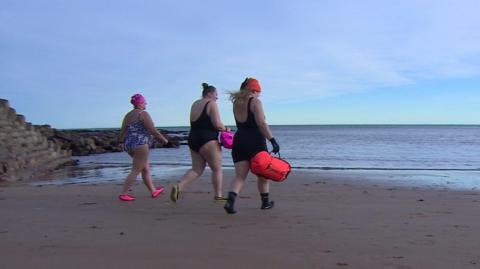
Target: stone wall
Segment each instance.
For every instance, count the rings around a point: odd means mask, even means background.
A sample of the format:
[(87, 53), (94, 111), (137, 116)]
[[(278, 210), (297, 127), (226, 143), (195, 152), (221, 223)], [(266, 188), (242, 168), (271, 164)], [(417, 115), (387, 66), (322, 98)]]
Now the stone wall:
[(72, 163), (70, 150), (62, 150), (61, 146), (48, 139), (39, 130), (39, 129), (26, 121), (24, 115), (17, 115), (15, 110), (9, 106), (8, 100), (0, 99), (0, 181), (16, 181), (25, 180), (44, 175), (66, 164)]

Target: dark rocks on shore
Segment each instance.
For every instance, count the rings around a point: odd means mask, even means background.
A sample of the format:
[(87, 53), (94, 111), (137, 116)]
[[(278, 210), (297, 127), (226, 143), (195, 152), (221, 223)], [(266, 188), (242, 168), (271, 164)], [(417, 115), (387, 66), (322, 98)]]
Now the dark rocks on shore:
[[(79, 129), (61, 130), (52, 128), (48, 125), (35, 126), (35, 128), (57, 145), (66, 150), (71, 150), (73, 156), (82, 156), (92, 154), (98, 154), (110, 152), (119, 152), (123, 151), (118, 140), (120, 129)], [(177, 147), (181, 144), (185, 144), (189, 133), (185, 131), (170, 131), (162, 129), (158, 129), (162, 134), (166, 136), (169, 141), (168, 145), (165, 145), (154, 138), (151, 147), (154, 148), (159, 148), (166, 147), (173, 148)]]

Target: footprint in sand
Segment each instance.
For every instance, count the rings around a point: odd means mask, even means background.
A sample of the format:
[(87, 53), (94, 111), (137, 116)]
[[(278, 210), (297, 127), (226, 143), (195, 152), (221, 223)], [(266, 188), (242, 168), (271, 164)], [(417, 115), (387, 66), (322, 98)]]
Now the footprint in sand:
[(79, 204), (80, 205), (94, 205), (98, 203), (95, 202), (87, 202)]
[(419, 213), (421, 212), (417, 213), (413, 213), (409, 214), (409, 218), (422, 218), (429, 217), (429, 216), (423, 213)]
[(453, 225), (453, 227), (457, 229), (462, 228), (470, 228), (470, 226), (466, 225)]
[(419, 240), (409, 241), (408, 243), (411, 245), (430, 246), (432, 246), (436, 243), (433, 240), (429, 239), (421, 239)]

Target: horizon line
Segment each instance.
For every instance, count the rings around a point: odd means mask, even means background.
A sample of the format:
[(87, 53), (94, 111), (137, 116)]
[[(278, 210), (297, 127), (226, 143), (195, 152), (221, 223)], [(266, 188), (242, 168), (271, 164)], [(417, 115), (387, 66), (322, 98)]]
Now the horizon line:
[[(480, 123), (476, 124), (432, 124), (428, 123), (424, 124), (420, 124), (269, 124), (269, 126), (279, 126), (277, 127), (286, 126), (340, 126), (338, 127), (345, 126), (461, 126), (480, 127)], [(60, 130), (84, 130), (107, 129), (119, 129), (122, 127), (84, 127), (62, 128), (56, 128), (49, 125), (52, 128)], [(172, 128), (191, 128), (187, 125), (178, 125), (176, 126), (155, 126), (155, 128), (163, 129)], [(235, 127), (235, 125), (224, 125), (231, 128), (231, 126)], [(40, 126), (47, 125), (49, 124), (37, 125)]]

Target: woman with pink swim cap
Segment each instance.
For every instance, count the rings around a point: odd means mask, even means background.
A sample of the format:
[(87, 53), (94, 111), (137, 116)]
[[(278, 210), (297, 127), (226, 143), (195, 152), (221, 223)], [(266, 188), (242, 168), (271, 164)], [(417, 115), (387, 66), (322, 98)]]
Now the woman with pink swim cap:
[(144, 183), (151, 193), (152, 198), (155, 198), (161, 194), (164, 189), (163, 187), (155, 188), (151, 177), (149, 164), (148, 162), (149, 146), (152, 135), (166, 144), (168, 141), (155, 127), (150, 115), (145, 111), (147, 103), (144, 97), (140, 94), (136, 94), (132, 96), (130, 101), (134, 108), (124, 116), (119, 139), (124, 146), (125, 151), (132, 157), (132, 169), (125, 181), (122, 192), (118, 199), (125, 201), (131, 201), (135, 200), (135, 197), (127, 193), (134, 183), (138, 175), (140, 172)]

